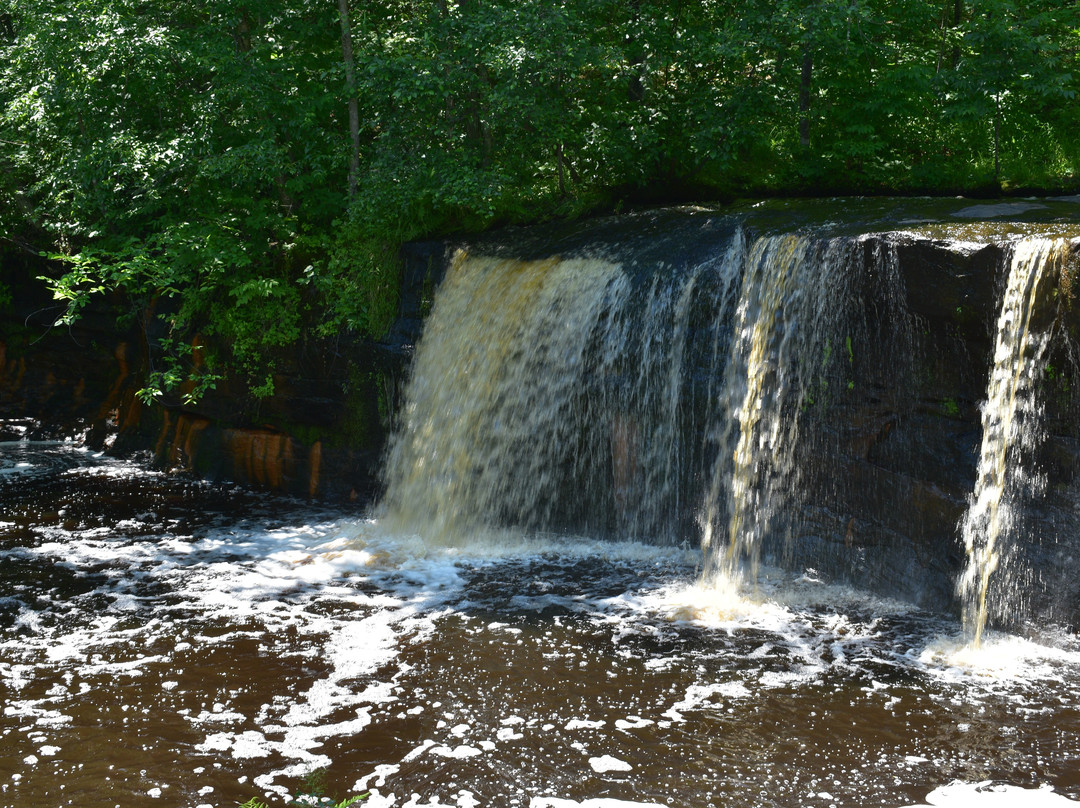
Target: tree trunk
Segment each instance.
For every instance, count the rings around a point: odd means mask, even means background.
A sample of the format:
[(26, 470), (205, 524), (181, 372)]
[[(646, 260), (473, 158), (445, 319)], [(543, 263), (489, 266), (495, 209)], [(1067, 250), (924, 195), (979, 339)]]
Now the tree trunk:
[(250, 17), (246, 9), (241, 12), (240, 20), (238, 21), (234, 35), (237, 53), (247, 53), (251, 48), (251, 29), (252, 27)]
[(799, 107), (800, 115), (799, 130), (801, 147), (805, 149), (810, 147), (810, 120), (809, 116), (811, 97), (813, 58), (809, 45), (804, 46), (800, 83)]
[(942, 10), (941, 21), (939, 26), (940, 34), (940, 41), (935, 71), (935, 74), (940, 74), (944, 61), (947, 42), (948, 22), (948, 0), (946, 2)]
[(349, 16), (348, 0), (338, 0), (343, 57), (346, 79), (346, 88), (348, 99), (349, 130), (351, 147), (348, 180), (348, 193), (350, 198), (355, 197), (358, 183), (360, 148), (359, 115), (353, 46)]
[(995, 104), (993, 126), (993, 144), (994, 166), (994, 180), (996, 185), (1000, 186), (1000, 136), (1001, 114), (1001, 104), (1000, 95), (995, 94), (994, 99)]
[[(964, 12), (964, 5), (963, 0), (955, 0), (953, 12), (953, 23), (954, 27), (958, 28), (963, 20)], [(952, 57), (952, 68), (954, 71), (958, 68), (961, 55), (959, 43), (954, 46)]]
[(557, 147), (556, 151), (557, 163), (557, 170), (558, 188), (560, 196), (566, 196), (564, 173), (564, 166), (563, 145), (561, 141)]

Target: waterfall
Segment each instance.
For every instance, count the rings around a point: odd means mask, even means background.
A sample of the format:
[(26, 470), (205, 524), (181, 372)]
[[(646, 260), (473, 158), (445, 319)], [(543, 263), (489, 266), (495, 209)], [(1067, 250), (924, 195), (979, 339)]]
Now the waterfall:
[(685, 354), (707, 335), (722, 350), (714, 320), (722, 319), (740, 265), (738, 239), (730, 250), (686, 269), (642, 276), (606, 259), (582, 258), (529, 261), (457, 254), (443, 281), (415, 357), (400, 429), (392, 440), (385, 472), (387, 492), (383, 504), (387, 519), (401, 527), (452, 543), (482, 528), (512, 526), (532, 530), (587, 530), (662, 541), (685, 540), (680, 522), (686, 477), (699, 456), (699, 447), (686, 439), (695, 416), (698, 380), (684, 369)]
[[(796, 419), (784, 417), (784, 404), (794, 365), (788, 356), (794, 330), (788, 309), (801, 297), (800, 270), (804, 265), (809, 242), (800, 235), (758, 240), (751, 252), (736, 315), (735, 330), (724, 397), (726, 405), (719, 413), (724, 438), (720, 446), (734, 445), (734, 449), (720, 452), (704, 507), (703, 544), (706, 554), (706, 578), (734, 579), (742, 556), (753, 556), (771, 517), (782, 504), (783, 483), (792, 470), (786, 461), (789, 455), (782, 450), (795, 444)], [(715, 546), (720, 512), (727, 512), (726, 541), (722, 550)]]
[(386, 469), (387, 491), (385, 503), (391, 518), (430, 536), (452, 539), (479, 527), (510, 521), (532, 526), (547, 522), (558, 485), (557, 475), (574, 434), (574, 395), (588, 373), (585, 335), (596, 327), (609, 302), (626, 296), (625, 281), (617, 265), (597, 260), (524, 261), (474, 257), (460, 251), (449, 268), (417, 351), (402, 418), (403, 426), (393, 440)]
[(851, 313), (845, 309), (852, 298), (849, 287), (863, 269), (856, 239), (814, 240), (799, 234), (759, 238), (753, 245), (746, 262), (725, 376), (725, 388), (714, 411), (721, 444), (701, 512), (702, 543), (705, 551), (705, 578), (717, 586), (738, 583), (742, 563), (750, 563), (752, 579), (763, 543), (771, 534), (780, 533), (780, 545), (792, 540), (789, 524), (804, 492), (800, 459), (801, 425), (816, 396), (837, 396), (839, 392), (827, 390), (830, 366), (841, 343), (851, 353)]
[(1022, 462), (1039, 441), (1043, 428), (1036, 381), (1042, 372), (1051, 331), (1034, 327), (1033, 318), (1043, 285), (1052, 267), (1060, 267), (1068, 251), (1069, 241), (1062, 239), (1028, 238), (1013, 245), (1007, 282), (997, 322), (993, 360), (982, 410), (982, 434), (975, 487), (960, 526), (967, 563), (956, 588), (962, 604), (965, 631), (973, 645), (979, 646), (989, 616), (1015, 613), (1024, 589), (1021, 574), (1012, 565), (1018, 534), (1017, 513), (1024, 497), (1036, 493), (1043, 484), (1038, 474)]
[(457, 253), (447, 272), (416, 353), (399, 430), (392, 441), (385, 472), (384, 516), (392, 525), (451, 543), (493, 526), (538, 531), (581, 531), (654, 541), (704, 545), (704, 573), (709, 582), (738, 581), (743, 562), (755, 563), (763, 540), (789, 522), (800, 491), (799, 425), (806, 410), (843, 391), (827, 389), (830, 366), (850, 362), (849, 301), (864, 259), (857, 239), (813, 239), (804, 235), (764, 236), (749, 242), (738, 230), (723, 248), (684, 267), (655, 263), (642, 268), (603, 258), (552, 258), (530, 261)]

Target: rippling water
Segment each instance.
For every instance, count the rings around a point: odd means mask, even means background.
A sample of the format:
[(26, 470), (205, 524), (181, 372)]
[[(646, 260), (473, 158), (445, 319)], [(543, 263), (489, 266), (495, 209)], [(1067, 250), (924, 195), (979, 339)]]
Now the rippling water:
[(991, 633), (978, 653), (963, 650), (956, 621), (822, 582), (811, 570), (795, 575), (765, 569), (749, 591), (729, 593), (695, 587), (699, 552), (562, 537), (482, 536), (471, 547), (439, 547), (414, 536), (390, 535), (362, 515), (314, 509), (307, 505), (168, 477), (63, 444), (0, 443), (0, 806), (231, 806), (255, 797), (285, 805), (311, 771), (325, 770), (326, 792), (338, 798), (369, 790), (367, 805), (555, 808), (639, 806), (855, 806), (1068, 804), (1080, 795), (1080, 650), (1075, 637), (1048, 632), (1042, 643)]

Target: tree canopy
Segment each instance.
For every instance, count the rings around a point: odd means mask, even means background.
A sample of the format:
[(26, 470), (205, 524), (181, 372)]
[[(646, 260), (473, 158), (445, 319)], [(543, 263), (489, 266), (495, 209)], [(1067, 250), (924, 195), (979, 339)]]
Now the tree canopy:
[[(92, 292), (120, 291), (140, 313), (152, 306), (164, 321), (153, 346), (163, 360), (153, 384), (165, 390), (187, 379), (193, 396), (223, 371), (248, 373), (255, 388), (267, 392), (266, 358), (305, 333), (379, 335), (394, 312), (397, 249), (405, 240), (616, 208), (621, 200), (715, 199), (747, 194), (956, 192), (1075, 187), (1080, 159), (1080, 12), (1076, 3), (1051, 0), (741, 0), (338, 0), (0, 0), (0, 240), (55, 258), (52, 286), (74, 317)], [(194, 363), (190, 346), (198, 333), (220, 348), (218, 357)]]

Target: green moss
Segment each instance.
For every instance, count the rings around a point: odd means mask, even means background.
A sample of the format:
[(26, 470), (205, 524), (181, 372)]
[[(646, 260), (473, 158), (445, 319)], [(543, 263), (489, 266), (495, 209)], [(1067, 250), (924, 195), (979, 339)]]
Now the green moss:
[(306, 446), (311, 446), (321, 441), (326, 441), (332, 433), (320, 426), (286, 419), (271, 419), (270, 425), (280, 431), (289, 435)]
[(345, 413), (341, 423), (338, 440), (353, 448), (374, 449), (380, 448), (389, 430), (391, 414), (389, 391), (391, 383), (384, 373), (376, 370), (368, 370), (354, 366), (350, 369), (346, 389)]

